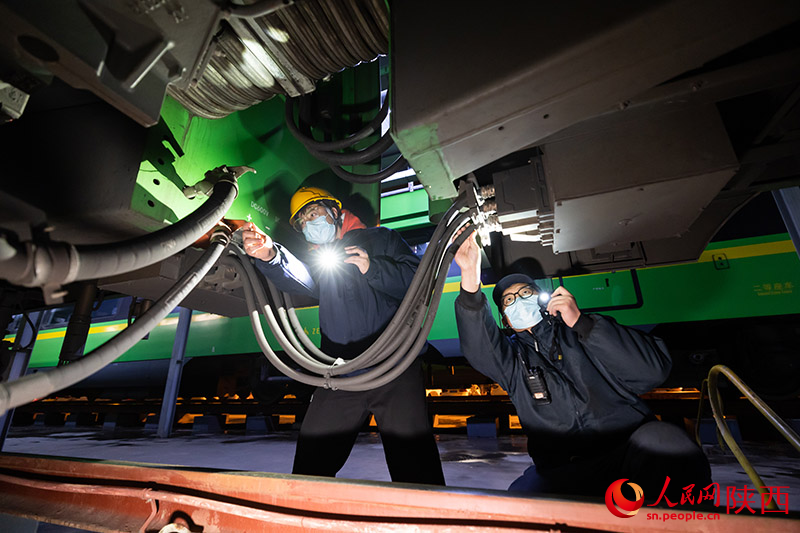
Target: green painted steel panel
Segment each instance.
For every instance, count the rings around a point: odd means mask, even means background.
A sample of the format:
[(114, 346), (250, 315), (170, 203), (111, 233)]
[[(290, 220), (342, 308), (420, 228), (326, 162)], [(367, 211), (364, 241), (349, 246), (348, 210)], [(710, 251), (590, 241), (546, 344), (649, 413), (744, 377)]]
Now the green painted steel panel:
[(180, 158), (156, 130), (148, 141), (148, 152), (153, 149), (158, 154), (142, 162), (136, 184), (145, 192), (134, 198), (133, 209), (172, 222), (187, 215), (202, 202), (202, 198), (186, 199), (180, 189), (180, 184), (192, 185), (201, 180), (207, 170), (223, 165), (246, 165), (255, 168), (258, 174), (246, 174), (239, 181), (240, 192), (226, 218), (251, 220), (261, 227), (273, 227), (288, 214), (288, 199), (307, 177), (327, 170), (327, 166), (309, 156), (305, 148), (290, 135), (283, 122), (283, 99), (276, 98), (221, 119), (214, 120), (192, 117), (176, 101), (167, 98), (162, 111), (163, 120), (185, 153)]
[[(202, 180), (206, 171), (222, 165), (234, 166), (245, 165), (253, 168), (258, 172), (245, 174), (239, 181), (239, 195), (225, 218), (252, 221), (262, 228), (278, 228), (284, 232), (291, 231), (287, 225), (289, 199), (298, 187), (311, 185), (325, 188), (346, 203), (353, 203), (367, 224), (377, 221), (379, 206), (379, 184), (351, 184), (335, 176), (328, 166), (311, 156), (303, 145), (292, 136), (284, 124), (284, 97), (277, 97), (223, 118), (213, 120), (192, 116), (176, 101), (167, 97), (162, 108), (162, 122), (150, 129), (131, 205), (133, 211), (146, 215), (153, 223), (144, 230), (151, 231), (181, 218), (197, 208), (205, 198), (186, 199), (181, 190), (184, 185), (193, 185)], [(343, 72), (320, 84), (318, 91), (330, 94), (366, 117), (374, 116), (378, 95), (378, 66), (370, 63)], [(349, 115), (340, 126), (346, 128), (355, 117)], [(364, 166), (371, 172), (376, 168)], [(330, 109), (335, 115), (339, 109)]]
[(419, 189), (414, 191), (391, 195), (381, 198), (381, 216), (382, 224), (385, 225), (387, 220), (399, 219), (415, 217), (423, 214), (427, 215), (428, 211), (428, 197), (426, 191)]

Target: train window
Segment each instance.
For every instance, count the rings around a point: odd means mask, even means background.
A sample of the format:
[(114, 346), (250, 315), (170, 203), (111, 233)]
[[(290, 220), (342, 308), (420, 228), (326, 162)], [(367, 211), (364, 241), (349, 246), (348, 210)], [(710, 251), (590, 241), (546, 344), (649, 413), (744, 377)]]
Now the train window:
[(21, 323), (23, 318), (23, 314), (12, 315), (12, 320), (8, 325), (6, 329), (6, 333), (16, 333)]
[(70, 305), (46, 310), (42, 319), (40, 329), (45, 329), (66, 327), (72, 314), (73, 306)]
[(117, 315), (123, 298), (115, 298), (103, 301), (98, 308), (92, 311), (92, 320), (93, 322), (98, 320), (111, 318)]
[[(68, 305), (47, 310), (43, 317), (40, 329), (58, 328), (67, 326), (73, 312), (74, 306)], [(114, 298), (105, 300), (95, 309), (91, 312), (92, 322), (107, 320), (116, 317), (119, 312), (120, 306), (123, 298)]]

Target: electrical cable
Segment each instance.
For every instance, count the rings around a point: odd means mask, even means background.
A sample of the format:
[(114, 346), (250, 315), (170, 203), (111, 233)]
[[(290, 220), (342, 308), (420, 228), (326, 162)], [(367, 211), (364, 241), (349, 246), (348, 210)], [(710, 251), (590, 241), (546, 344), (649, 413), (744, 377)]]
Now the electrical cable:
[(375, 173), (367, 174), (358, 174), (344, 169), (341, 165), (352, 166), (364, 164), (377, 158), (395, 144), (389, 132), (385, 133), (375, 142), (364, 149), (351, 152), (341, 153), (335, 151), (353, 147), (357, 142), (367, 138), (378, 130), (388, 114), (389, 108), (388, 94), (379, 112), (367, 125), (357, 132), (341, 140), (324, 142), (315, 140), (311, 134), (310, 127), (300, 122), (308, 131), (304, 133), (294, 120), (295, 102), (295, 98), (286, 98), (285, 107), (285, 121), (291, 134), (306, 147), (310, 154), (319, 160), (329, 165), (334, 173), (341, 178), (352, 183), (367, 184), (376, 183), (407, 167), (407, 160), (401, 155), (389, 166)]
[[(420, 312), (419, 305), (420, 294), (424, 294), (424, 291), (430, 292), (430, 280), (426, 286), (422, 286), (422, 281), (434, 279), (428, 270), (434, 256), (439, 255), (443, 243), (449, 239), (449, 235), (442, 239), (446, 224), (440, 224), (434, 232), (431, 241), (436, 244), (428, 248), (429, 253), (425, 254), (409, 287), (406, 296), (394, 316), (381, 335), (368, 350), (355, 360), (336, 366), (330, 370), (331, 376), (359, 369), (372, 363), (378, 355), (386, 351), (394, 351), (406, 336), (400, 333), (406, 317)], [(454, 204), (447, 213), (454, 213), (458, 206)], [(453, 223), (453, 218), (446, 215), (443, 219)], [(412, 307), (416, 302), (417, 308)], [(463, 223), (459, 220), (456, 224)], [(304, 333), (297, 332), (302, 336)]]
[(358, 174), (347, 171), (339, 166), (331, 165), (331, 170), (339, 177), (349, 182), (360, 184), (364, 184), (377, 183), (408, 167), (407, 161), (403, 156), (399, 156), (391, 165), (376, 173), (372, 174)]
[(350, 166), (364, 164), (377, 158), (395, 143), (388, 132), (368, 147), (361, 150), (345, 153), (326, 152), (308, 149), (309, 153), (319, 160), (331, 165), (346, 165)]
[(330, 151), (341, 150), (352, 147), (358, 142), (367, 138), (380, 128), (388, 114), (389, 108), (389, 100), (388, 95), (375, 117), (359, 131), (343, 139), (335, 141), (318, 141), (301, 132), (294, 120), (294, 114), (295, 102), (299, 102), (301, 98), (286, 98), (285, 109), (285, 121), (290, 132), (294, 137), (310, 150), (323, 151)]
[[(465, 199), (460, 197), (441, 219), (403, 299), (393, 317), (373, 344), (362, 353), (347, 361), (324, 354), (308, 337), (298, 319), (289, 295), (278, 291), (268, 280), (265, 284), (249, 256), (237, 246), (232, 247), (232, 254), (223, 259), (224, 263), (234, 266), (242, 280), (251, 323), (258, 343), (269, 362), (288, 377), (309, 385), (337, 390), (361, 391), (376, 388), (388, 383), (404, 372), (419, 354), (432, 327), (446, 280), (446, 272), (458, 248), (471, 232), (464, 232), (453, 240), (453, 236), (471, 219), (472, 213), (467, 207)], [(265, 319), (280, 347), (299, 368), (294, 368), (278, 357), (267, 340), (259, 315)]]
[(4, 413), (8, 410), (31, 402), (79, 382), (110, 364), (158, 325), (194, 288), (203, 278), (221, 255), (230, 240), (223, 233), (217, 232), (212, 237), (210, 246), (186, 274), (181, 277), (147, 312), (142, 315), (130, 326), (102, 345), (81, 358), (67, 365), (29, 375), (7, 383), (0, 383), (0, 413)]

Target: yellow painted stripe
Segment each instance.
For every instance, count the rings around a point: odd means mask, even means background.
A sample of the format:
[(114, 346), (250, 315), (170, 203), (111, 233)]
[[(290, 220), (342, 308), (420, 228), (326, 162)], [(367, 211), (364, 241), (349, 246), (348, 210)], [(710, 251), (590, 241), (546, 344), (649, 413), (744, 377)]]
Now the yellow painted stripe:
[(715, 255), (725, 254), (727, 259), (737, 259), (758, 256), (762, 256), (786, 253), (795, 253), (795, 249), (791, 240), (787, 240), (777, 242), (747, 245), (743, 246), (704, 251), (697, 262), (712, 262)]
[[(449, 282), (445, 283), (443, 291), (445, 293), (452, 292), (456, 292), (460, 291), (460, 281), (455, 282)], [(481, 289), (489, 289), (493, 288), (496, 284), (491, 284), (487, 285), (481, 285)]]
[(444, 286), (443, 292), (445, 293), (458, 291), (460, 287), (460, 282), (447, 282)]
[[(711, 250), (707, 250), (702, 253), (696, 263), (713, 262), (715, 257), (724, 254), (726, 259), (738, 259), (789, 253), (797, 253), (791, 240), (785, 240), (776, 242), (749, 245)], [(659, 266), (647, 267), (646, 270), (650, 270), (668, 268), (676, 265), (661, 265)]]
[[(89, 334), (106, 333), (118, 332), (127, 328), (127, 323), (121, 323), (117, 324), (110, 324), (90, 327)], [(61, 338), (65, 337), (66, 329), (41, 333), (37, 336), (37, 340), (44, 340)], [(226, 317), (219, 315), (208, 313), (193, 315), (192, 322), (201, 322), (221, 319)], [(159, 322), (158, 326), (176, 325), (178, 321), (178, 317), (168, 317)], [(16, 336), (8, 336), (3, 339), (13, 343)]]
[[(776, 242), (749, 245), (704, 251), (697, 262), (701, 263), (714, 261), (714, 257), (724, 253), (727, 259), (735, 259), (797, 252), (791, 240), (785, 240)], [(114, 332), (123, 330), (128, 325), (122, 324), (91, 327), (88, 334)], [(192, 322), (198, 322), (221, 319), (226, 317), (214, 314), (205, 313), (192, 316)], [(37, 340), (44, 340), (64, 337), (66, 330), (41, 333), (37, 336)], [(460, 282), (447, 282), (444, 287), (443, 293), (457, 292), (460, 290)], [(177, 324), (178, 317), (171, 317), (161, 321), (158, 326), (163, 326)], [(3, 339), (13, 343), (16, 336), (8, 335)], [(648, 268), (664, 268), (672, 265), (665, 265)], [(493, 288), (494, 284), (481, 287), (487, 289)], [(297, 308), (299, 310), (308, 308)], [(318, 306), (308, 307), (313, 308)]]

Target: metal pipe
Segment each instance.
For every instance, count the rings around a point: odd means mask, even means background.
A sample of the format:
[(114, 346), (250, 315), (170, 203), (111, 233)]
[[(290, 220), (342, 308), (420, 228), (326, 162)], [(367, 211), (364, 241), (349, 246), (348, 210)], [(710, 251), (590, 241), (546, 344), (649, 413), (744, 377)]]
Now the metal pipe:
[[(15, 337), (11, 365), (6, 379), (9, 381), (17, 379), (25, 375), (27, 371), (33, 347), (36, 341), (41, 323), (44, 313), (43, 311), (36, 311), (29, 314), (25, 312), (25, 320), (22, 321)], [(2, 450), (4, 443), (12, 422), (14, 412), (13, 409), (0, 415), (0, 450)]]
[(92, 280), (80, 283), (79, 293), (69, 320), (62, 345), (60, 351), (58, 364), (63, 365), (80, 358), (83, 354), (84, 348), (91, 324), (91, 315), (97, 291), (96, 281)]
[[(800, 436), (794, 431), (733, 372), (726, 365), (716, 365), (709, 370), (708, 380), (709, 400), (718, 429), (726, 443), (762, 496), (769, 493), (763, 481), (736, 442), (724, 418), (720, 394), (718, 388), (718, 378), (720, 374), (726, 376), (729, 380), (750, 402), (796, 449), (800, 452)], [(776, 502), (770, 498), (768, 508), (773, 510), (777, 509)]]
[(182, 374), (185, 353), (192, 316), (192, 310), (181, 306), (172, 350), (169, 369), (161, 406), (157, 433), (160, 438), (166, 438), (170, 435), (175, 416), (175, 410)]

